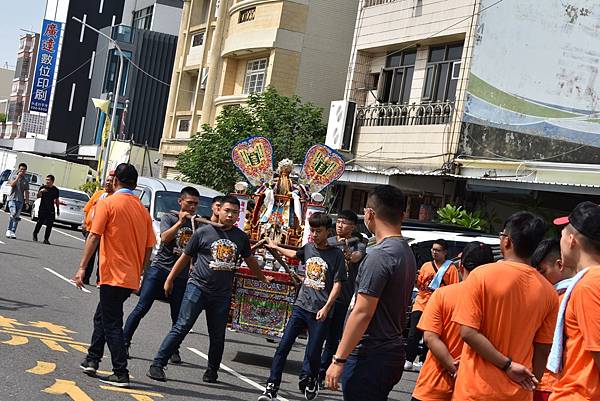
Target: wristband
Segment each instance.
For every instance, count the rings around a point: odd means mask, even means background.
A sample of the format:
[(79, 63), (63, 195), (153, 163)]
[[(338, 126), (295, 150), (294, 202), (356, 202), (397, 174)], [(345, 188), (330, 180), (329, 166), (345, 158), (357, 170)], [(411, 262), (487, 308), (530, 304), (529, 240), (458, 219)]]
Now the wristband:
[(509, 356), (507, 362), (503, 365), (501, 369), (506, 372), (510, 367), (512, 363), (512, 359)]
[(335, 355), (333, 355), (332, 359), (332, 363), (335, 364), (342, 364), (346, 363), (347, 359), (340, 358)]

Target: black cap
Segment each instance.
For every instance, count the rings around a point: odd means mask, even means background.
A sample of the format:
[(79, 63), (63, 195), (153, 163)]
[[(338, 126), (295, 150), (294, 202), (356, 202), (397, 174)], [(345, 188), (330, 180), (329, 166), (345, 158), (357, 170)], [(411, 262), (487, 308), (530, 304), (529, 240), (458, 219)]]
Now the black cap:
[(570, 224), (581, 234), (593, 240), (600, 241), (600, 205), (587, 201), (577, 205), (568, 217), (561, 217), (554, 220), (554, 225), (561, 225)]
[(467, 244), (464, 248), (462, 252), (461, 261), (462, 266), (467, 270), (470, 271), (482, 265), (494, 262), (494, 257), (492, 249), (489, 245), (483, 243), (478, 241), (474, 241)]
[(133, 186), (137, 185), (138, 173), (135, 167), (131, 164), (125, 163), (121, 163), (116, 167), (115, 172), (115, 176), (121, 183)]

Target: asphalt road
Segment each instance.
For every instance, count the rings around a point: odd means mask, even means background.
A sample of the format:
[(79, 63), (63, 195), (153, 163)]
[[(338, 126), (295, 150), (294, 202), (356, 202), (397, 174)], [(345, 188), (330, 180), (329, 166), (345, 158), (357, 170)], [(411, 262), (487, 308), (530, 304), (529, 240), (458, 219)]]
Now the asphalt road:
[[(208, 342), (205, 320), (202, 315), (181, 346), (181, 354), (184, 364), (179, 366), (169, 366), (167, 371), (168, 383), (161, 383), (150, 380), (145, 374), (153, 357), (170, 326), (168, 305), (158, 302), (142, 322), (134, 338), (129, 366), (131, 376), (131, 389), (118, 391), (82, 374), (79, 364), (83, 358), (92, 333), (92, 318), (98, 299), (97, 288), (88, 286), (84, 293), (64, 279), (72, 277), (77, 267), (83, 244), (82, 233), (61, 226), (54, 230), (50, 240), (53, 245), (32, 242), (33, 223), (25, 216), (19, 225), (16, 240), (3, 237), (9, 217), (5, 212), (0, 213), (0, 320), (0, 394), (0, 401), (43, 401), (64, 400), (87, 401), (96, 400), (179, 401), (196, 399), (205, 400), (252, 401), (256, 399), (268, 376), (271, 360), (276, 346), (259, 337), (228, 331), (222, 369), (217, 384), (207, 385), (200, 381), (206, 366)], [(290, 354), (283, 378), (279, 400), (304, 400), (297, 390), (297, 375), (300, 371), (304, 348), (302, 341)], [(395, 401), (408, 401), (416, 379), (416, 373), (406, 372), (389, 399)], [(340, 393), (324, 390), (318, 400), (343, 400)], [(99, 369), (106, 371), (111, 369), (108, 349)], [(125, 304), (126, 316), (133, 308), (138, 298), (133, 295)]]

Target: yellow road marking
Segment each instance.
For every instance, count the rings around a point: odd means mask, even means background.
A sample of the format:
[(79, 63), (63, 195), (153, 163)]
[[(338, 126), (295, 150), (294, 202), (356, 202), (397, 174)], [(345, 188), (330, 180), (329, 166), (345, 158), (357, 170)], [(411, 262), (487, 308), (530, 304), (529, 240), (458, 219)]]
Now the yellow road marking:
[(56, 379), (54, 384), (50, 387), (49, 387), (41, 391), (51, 394), (62, 395), (68, 395), (72, 400), (77, 401), (93, 401), (85, 392), (78, 387), (74, 381)]
[(56, 368), (56, 364), (54, 363), (39, 361), (37, 361), (37, 365), (33, 368), (25, 371), (27, 372), (38, 375), (43, 375), (48, 374), (54, 372)]
[(108, 390), (118, 392), (127, 393), (133, 395), (144, 395), (150, 397), (155, 397), (164, 398), (162, 394), (153, 392), (141, 391), (143, 390), (126, 389), (115, 387), (101, 385), (100, 388), (104, 390)]
[(24, 326), (24, 324), (20, 323), (16, 320), (11, 318), (3, 317), (5, 316), (0, 315), (0, 327), (10, 328), (14, 328), (15, 324), (17, 326)]
[(28, 334), (16, 332), (14, 330), (6, 329), (2, 329), (4, 330), (0, 330), (0, 333), (15, 334), (22, 334), (32, 338), (48, 339), (57, 341), (58, 342), (64, 342), (64, 343), (80, 345), (89, 347), (89, 344), (84, 343), (71, 340), (72, 339), (66, 339), (58, 338), (54, 336), (49, 336), (42, 334)]
[(61, 339), (68, 340), (72, 340), (72, 337), (66, 336), (62, 336), (35, 331), (31, 331), (18, 329), (8, 328), (4, 328), (3, 331), (9, 332), (15, 334), (29, 335), (30, 334), (43, 336), (49, 338)]
[(76, 332), (68, 329), (64, 326), (53, 324), (55, 323), (41, 321), (33, 322), (29, 321), (31, 327), (41, 328), (45, 328), (53, 334), (64, 336), (66, 336), (68, 332), (69, 333), (78, 333)]
[(134, 399), (138, 401), (154, 401), (153, 399), (145, 395), (143, 395), (131, 394)]
[(80, 345), (72, 344), (68, 344), (69, 346), (75, 350), (76, 350), (82, 353), (87, 354), (87, 347), (82, 346)]
[(11, 339), (10, 340), (2, 341), (3, 344), (11, 345), (15, 346), (27, 344), (29, 341), (29, 339), (25, 337), (21, 336), (11, 335)]
[(62, 352), (69, 352), (57, 342), (53, 340), (49, 339), (40, 339), (40, 341), (50, 348), (52, 350)]

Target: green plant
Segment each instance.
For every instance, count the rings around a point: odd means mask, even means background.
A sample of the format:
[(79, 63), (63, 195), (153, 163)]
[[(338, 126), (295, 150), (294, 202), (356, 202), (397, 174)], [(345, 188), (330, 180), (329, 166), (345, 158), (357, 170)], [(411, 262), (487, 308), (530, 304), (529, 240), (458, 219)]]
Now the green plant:
[(458, 206), (447, 204), (444, 208), (438, 209), (437, 214), (440, 218), (440, 222), (447, 224), (454, 224), (466, 228), (476, 230), (482, 230), (490, 225), (488, 222), (482, 218), (479, 211), (472, 213), (465, 210), (460, 206)]
[(7, 121), (7, 117), (5, 113), (0, 113), (0, 123), (5, 123)]
[(247, 107), (231, 106), (227, 107), (218, 115), (214, 126), (204, 125), (198, 133), (192, 137), (186, 150), (179, 155), (177, 161), (177, 168), (187, 180), (225, 192), (231, 191), (236, 181), (241, 179), (230, 158), (230, 151), (236, 143), (248, 137), (258, 135), (267, 137), (273, 145), (276, 161), (287, 157), (297, 163), (302, 163), (306, 152), (310, 146), (324, 141), (327, 126), (323, 123), (322, 110), (309, 103), (302, 103), (298, 96), (285, 97), (269, 86), (263, 93), (250, 95)]
[(81, 185), (79, 188), (79, 190), (86, 192), (89, 196), (93, 195), (96, 191), (100, 189), (101, 187), (100, 183), (99, 183), (95, 181), (87, 181), (86, 183)]
[(461, 206), (455, 206), (448, 203), (446, 206), (437, 210), (437, 214), (440, 218), (440, 222), (446, 224), (458, 224), (463, 215), (463, 211)]

